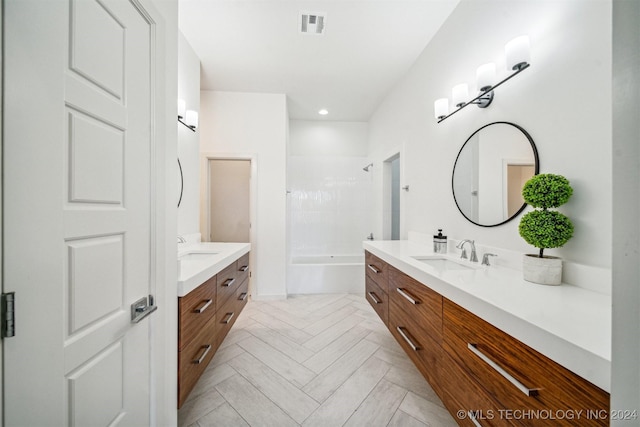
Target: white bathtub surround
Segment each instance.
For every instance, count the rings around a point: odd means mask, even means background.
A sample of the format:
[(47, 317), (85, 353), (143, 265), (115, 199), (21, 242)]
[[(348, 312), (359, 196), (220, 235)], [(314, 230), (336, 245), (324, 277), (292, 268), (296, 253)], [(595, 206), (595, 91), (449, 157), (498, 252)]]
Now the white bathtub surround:
[(222, 270), (238, 258), (250, 251), (251, 247), (250, 243), (227, 243), (206, 242), (202, 243), (192, 243), (179, 248), (178, 257), (178, 278), (177, 289), (178, 297), (182, 297)]
[(288, 270), (288, 294), (295, 294), (346, 293), (360, 295), (364, 295), (364, 255), (340, 255), (306, 256), (292, 257)]
[[(610, 391), (611, 365), (611, 296), (572, 285), (552, 286), (541, 286), (524, 281), (521, 271), (500, 265), (500, 257), (492, 259), (492, 265), (487, 267), (465, 261), (473, 267), (465, 270), (440, 270), (413, 257), (434, 256), (431, 244), (421, 244), (414, 241), (376, 241), (363, 243), (365, 249), (422, 283), (426, 283), (435, 291), (490, 323), (606, 391)], [(452, 258), (459, 261), (458, 254), (452, 253)]]

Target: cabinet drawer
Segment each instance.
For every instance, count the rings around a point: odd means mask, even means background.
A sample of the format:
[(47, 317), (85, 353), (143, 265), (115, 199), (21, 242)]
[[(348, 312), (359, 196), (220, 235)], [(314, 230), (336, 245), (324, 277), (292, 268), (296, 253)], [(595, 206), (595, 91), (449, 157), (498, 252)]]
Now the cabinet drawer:
[(367, 300), (372, 306), (378, 315), (386, 326), (388, 323), (388, 312), (389, 308), (388, 297), (387, 292), (382, 290), (370, 277), (366, 277), (366, 291), (365, 296)]
[(387, 290), (388, 272), (388, 264), (369, 252), (365, 252), (365, 266), (366, 276), (373, 280), (385, 291)]
[(178, 298), (178, 324), (180, 325), (178, 335), (178, 347), (180, 351), (199, 333), (202, 328), (209, 320), (213, 318), (216, 310), (216, 276), (214, 276), (192, 291), (185, 296)]
[(441, 344), (442, 340), (442, 296), (426, 286), (394, 268), (389, 266), (389, 300), (395, 304), (399, 310), (408, 313), (436, 343)]
[(422, 324), (418, 318), (410, 311), (405, 310), (404, 307), (398, 305), (394, 299), (390, 299), (389, 306), (389, 321), (388, 328), (427, 380), (433, 385), (437, 393), (438, 375), (437, 371), (442, 352), (441, 345), (433, 339), (429, 333), (424, 329)]
[(216, 325), (218, 340), (218, 345), (220, 345), (237, 319), (241, 311), (246, 304), (248, 297), (248, 280), (246, 280), (240, 285), (235, 287), (235, 292), (220, 309), (219, 308), (216, 315), (217, 321)]
[(447, 354), (443, 353), (439, 370), (439, 375), (442, 385), (440, 396), (447, 409), (455, 418), (459, 425), (472, 427), (483, 426), (498, 426), (513, 425), (505, 417), (501, 417), (498, 405), (487, 397), (484, 390)]
[(236, 277), (239, 283), (243, 283), (246, 278), (248, 278), (250, 269), (249, 257), (249, 253), (247, 253), (236, 261)]
[(237, 276), (237, 263), (235, 261), (217, 274), (217, 310), (219, 310), (236, 291), (241, 282)]
[[(444, 349), (487, 391), (489, 396), (495, 400), (504, 408), (512, 410), (522, 410), (581, 411), (603, 411), (608, 414), (609, 406), (609, 394), (517, 340), (445, 298), (444, 307)], [(588, 419), (584, 418), (579, 420), (579, 426), (608, 425), (607, 419)], [(535, 425), (562, 425), (561, 420), (549, 420), (535, 419)]]
[(178, 408), (180, 408), (197, 382), (201, 374), (206, 368), (213, 356), (217, 348), (216, 325), (216, 319), (215, 316), (200, 329), (196, 337), (189, 342), (182, 351), (178, 351)]

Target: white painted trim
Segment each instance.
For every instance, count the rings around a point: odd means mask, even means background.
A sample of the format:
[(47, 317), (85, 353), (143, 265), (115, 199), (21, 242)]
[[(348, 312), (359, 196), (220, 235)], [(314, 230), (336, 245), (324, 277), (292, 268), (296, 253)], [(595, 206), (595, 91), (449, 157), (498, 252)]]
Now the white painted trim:
[(210, 185), (209, 178), (210, 174), (209, 165), (209, 160), (246, 160), (250, 161), (250, 225), (250, 239), (251, 249), (250, 256), (251, 274), (249, 280), (249, 293), (252, 297), (255, 295), (252, 278), (253, 274), (257, 274), (258, 269), (257, 264), (257, 246), (256, 238), (259, 225), (257, 219), (257, 204), (258, 206), (257, 195), (258, 157), (257, 153), (227, 153), (205, 152), (200, 154), (201, 161), (200, 174), (201, 190), (200, 203), (201, 201), (200, 229), (202, 241), (209, 241), (211, 233), (210, 226), (210, 213), (208, 207), (210, 203)]

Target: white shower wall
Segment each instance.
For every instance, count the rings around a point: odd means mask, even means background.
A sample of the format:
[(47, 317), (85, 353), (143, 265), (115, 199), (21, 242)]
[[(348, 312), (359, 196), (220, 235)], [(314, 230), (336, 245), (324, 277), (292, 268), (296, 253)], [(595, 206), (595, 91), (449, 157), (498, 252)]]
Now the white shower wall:
[(375, 167), (366, 172), (362, 169), (369, 163), (367, 155), (367, 140), (368, 124), (356, 122), (300, 121), (291, 120), (289, 124), (289, 139), (287, 163), (287, 186), (288, 192), (287, 209), (288, 251), (287, 274), (287, 294), (338, 293), (364, 294), (364, 264), (362, 242), (372, 230), (371, 194)]
[(330, 255), (352, 255), (362, 252), (362, 242), (371, 231), (371, 209), (370, 194), (372, 183), (371, 176), (372, 172), (366, 172), (362, 169), (367, 163), (367, 157), (311, 156), (290, 156), (289, 161), (289, 192), (290, 248), (291, 256)]

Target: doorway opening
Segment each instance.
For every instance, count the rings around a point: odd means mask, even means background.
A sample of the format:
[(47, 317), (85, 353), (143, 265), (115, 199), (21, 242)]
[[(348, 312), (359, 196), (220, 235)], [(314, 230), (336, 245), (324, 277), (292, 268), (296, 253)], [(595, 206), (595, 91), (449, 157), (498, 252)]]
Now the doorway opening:
[(250, 242), (251, 218), (251, 159), (208, 159), (208, 218), (207, 223), (208, 227), (207, 240), (213, 242)]
[(400, 177), (401, 157), (399, 152), (392, 156), (383, 162), (383, 239), (388, 240), (400, 240), (401, 207), (400, 200), (400, 196), (401, 186)]

